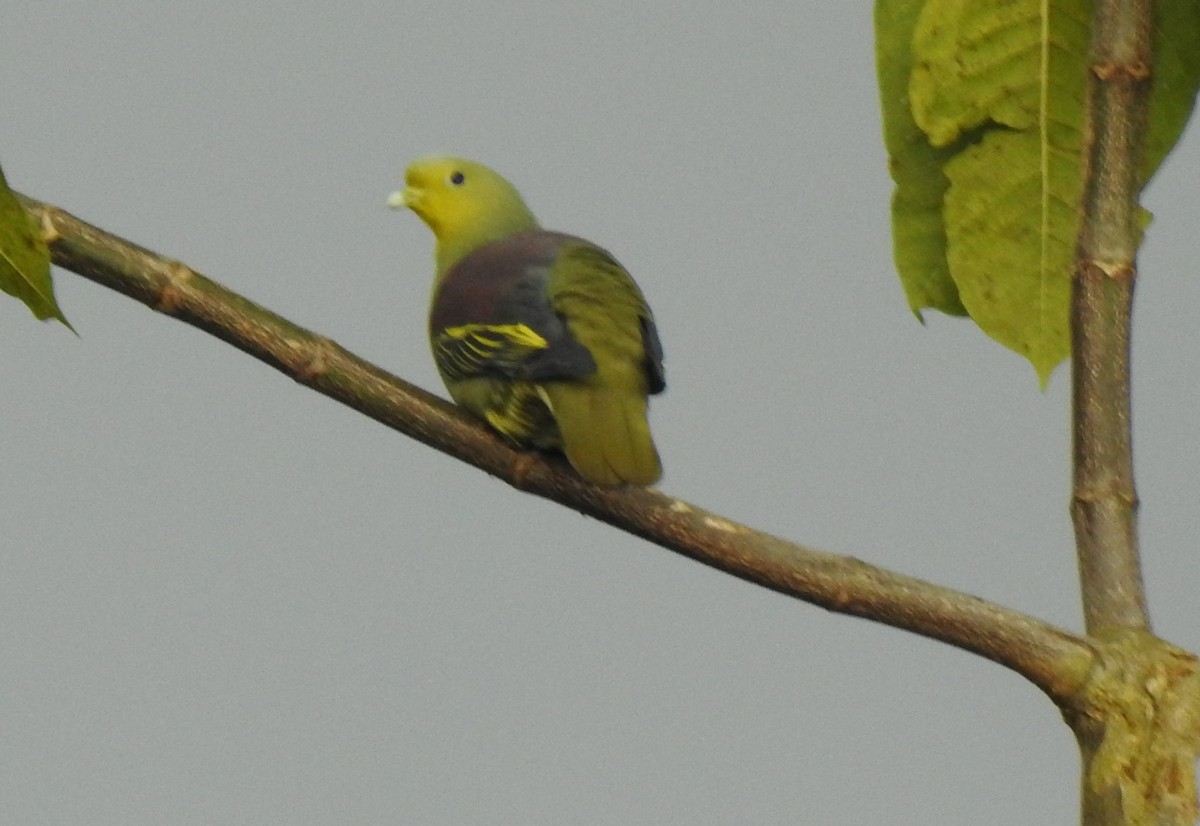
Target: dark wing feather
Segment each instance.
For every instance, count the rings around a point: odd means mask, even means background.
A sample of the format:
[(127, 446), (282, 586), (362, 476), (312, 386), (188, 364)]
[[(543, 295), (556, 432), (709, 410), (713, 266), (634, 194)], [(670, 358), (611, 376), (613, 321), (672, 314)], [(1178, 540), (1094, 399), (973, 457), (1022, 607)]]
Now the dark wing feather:
[(447, 381), (489, 376), (538, 381), (579, 378), (595, 372), (596, 365), (589, 351), (575, 339), (549, 303), (547, 287), (548, 273), (562, 246), (564, 236), (539, 230), (522, 233), (485, 245), (464, 257), (450, 269), (436, 290), (430, 316), (430, 333), (437, 365)]
[(658, 394), (664, 391), (666, 387), (663, 360), (664, 356), (662, 347), (653, 318), (649, 316), (641, 318), (643, 344), (646, 356), (645, 360), (648, 382), (648, 392), (652, 395)]

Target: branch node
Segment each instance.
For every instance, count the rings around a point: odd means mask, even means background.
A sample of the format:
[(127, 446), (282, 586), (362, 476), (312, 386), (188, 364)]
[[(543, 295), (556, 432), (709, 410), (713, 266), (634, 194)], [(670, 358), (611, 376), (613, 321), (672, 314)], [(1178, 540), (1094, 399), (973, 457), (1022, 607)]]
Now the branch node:
[(1113, 479), (1106, 483), (1092, 486), (1078, 486), (1071, 496), (1072, 507), (1080, 507), (1106, 501), (1117, 500), (1129, 508), (1136, 509), (1139, 504), (1138, 495), (1119, 479)]
[(1092, 65), (1092, 72), (1100, 81), (1118, 83), (1127, 81), (1132, 83), (1146, 81), (1151, 77), (1152, 72), (1150, 66), (1144, 61), (1133, 59), (1125, 62), (1100, 62)]
[(1084, 747), (1087, 790), (1098, 796), (1119, 792), (1127, 822), (1192, 823), (1196, 816), (1196, 787), (1193, 773), (1200, 734), (1200, 665), (1195, 656), (1141, 631), (1120, 630), (1098, 639), (1099, 654), (1087, 685), (1064, 712)]
[(744, 527), (730, 521), (711, 515), (706, 515), (703, 520), (704, 525), (712, 529), (726, 533), (741, 533), (745, 531)]
[(524, 491), (530, 489), (530, 477), (532, 473), (540, 464), (539, 457), (534, 453), (527, 451), (518, 451), (513, 460), (510, 473), (510, 483), (514, 488)]
[(160, 289), (156, 303), (152, 305), (154, 310), (169, 315), (176, 315), (184, 304), (184, 294), (187, 284), (195, 274), (194, 270), (179, 261), (170, 261), (164, 271), (165, 275), (164, 282)]
[(304, 384), (310, 384), (317, 378), (324, 375), (329, 371), (330, 357), (337, 345), (329, 338), (322, 336), (318, 336), (306, 344), (303, 340), (288, 340), (287, 345), (305, 355), (294, 367), (294, 377), (297, 382)]
[(58, 229), (55, 225), (53, 219), (52, 214), (49, 210), (42, 214), (40, 224), (41, 235), (43, 240), (48, 246), (58, 241), (62, 236)]
[(1073, 269), (1075, 278), (1079, 279), (1090, 273), (1095, 273), (1113, 280), (1134, 280), (1136, 276), (1136, 266), (1127, 260), (1107, 260), (1094, 258), (1078, 259)]

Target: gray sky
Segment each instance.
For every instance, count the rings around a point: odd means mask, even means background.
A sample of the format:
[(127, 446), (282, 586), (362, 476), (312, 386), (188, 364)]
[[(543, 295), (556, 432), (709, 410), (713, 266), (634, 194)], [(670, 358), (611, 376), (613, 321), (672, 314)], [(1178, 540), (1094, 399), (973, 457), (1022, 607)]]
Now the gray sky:
[[(57, 273), (57, 295), (80, 337), (0, 301), (2, 571), (0, 597), (0, 804), (9, 823), (620, 824), (1073, 822), (1078, 764), (1073, 739), (1050, 703), (1021, 678), (965, 653), (871, 623), (833, 615), (717, 573), (497, 482), (316, 395), (220, 342), (69, 273)], [(424, 337), (433, 237), (415, 217), (383, 208), (408, 159), (435, 151), (476, 157), (511, 177), (545, 225), (582, 234), (611, 249), (636, 276), (655, 309), (667, 354), (668, 392), (651, 409), (668, 492), (777, 534), (999, 601), (1075, 630), (1081, 627), (1070, 529), (1066, 368), (1040, 394), (1032, 369), (966, 323), (929, 313), (924, 328), (909, 315), (891, 265), (887, 204), (891, 189), (881, 144), (868, 3), (747, 4), (585, 3), (285, 3), (6, 2), (0, 158), (12, 186), (199, 269), (222, 283), (421, 385), (441, 392)], [(1141, 259), (1135, 352), (1136, 443), (1146, 577), (1156, 631), (1176, 643), (1199, 649), (1196, 485), (1200, 282), (1196, 275), (1200, 140), (1194, 127), (1145, 198), (1157, 216)]]

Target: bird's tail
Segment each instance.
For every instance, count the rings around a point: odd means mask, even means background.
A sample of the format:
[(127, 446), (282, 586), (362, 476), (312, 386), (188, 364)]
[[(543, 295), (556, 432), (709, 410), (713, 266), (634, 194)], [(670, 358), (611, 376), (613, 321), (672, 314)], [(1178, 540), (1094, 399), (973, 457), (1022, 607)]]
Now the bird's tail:
[(542, 387), (562, 437), (562, 449), (572, 466), (586, 479), (594, 484), (611, 486), (623, 484), (646, 486), (657, 482), (661, 476), (660, 460), (649, 430), (645, 389), (637, 386), (617, 387), (593, 379), (593, 381), (549, 382)]

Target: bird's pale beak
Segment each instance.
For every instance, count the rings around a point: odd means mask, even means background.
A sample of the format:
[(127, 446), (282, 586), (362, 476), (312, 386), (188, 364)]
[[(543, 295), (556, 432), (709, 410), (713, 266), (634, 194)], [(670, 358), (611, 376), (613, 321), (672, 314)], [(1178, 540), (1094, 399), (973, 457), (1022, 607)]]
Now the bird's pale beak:
[(398, 190), (392, 193), (387, 199), (386, 204), (389, 208), (396, 209), (411, 208), (416, 204), (419, 199), (419, 191), (410, 186), (402, 190)]

